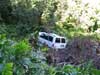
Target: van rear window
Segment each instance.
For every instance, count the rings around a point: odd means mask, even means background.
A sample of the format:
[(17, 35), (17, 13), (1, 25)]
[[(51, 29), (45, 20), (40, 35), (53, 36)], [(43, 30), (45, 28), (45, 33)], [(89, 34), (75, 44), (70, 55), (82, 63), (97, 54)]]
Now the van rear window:
[(65, 43), (65, 39), (63, 37), (61, 40), (62, 43)]
[(60, 43), (60, 38), (56, 38), (55, 42), (58, 43)]

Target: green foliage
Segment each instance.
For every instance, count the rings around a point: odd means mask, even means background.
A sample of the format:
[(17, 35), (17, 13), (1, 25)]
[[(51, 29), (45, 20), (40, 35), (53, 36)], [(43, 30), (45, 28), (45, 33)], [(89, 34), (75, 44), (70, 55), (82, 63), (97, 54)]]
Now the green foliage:
[[(1, 55), (0, 59), (1, 61), (0, 63), (3, 64), (4, 64), (3, 69), (1, 73), (3, 74), (1, 75), (12, 75), (12, 73), (16, 74), (17, 75), (24, 75), (24, 74), (28, 75), (26, 74), (31, 75), (45, 75), (47, 68), (49, 68), (47, 64), (46, 66), (45, 57), (44, 58), (43, 53), (40, 51), (35, 51), (37, 52), (32, 51), (32, 50), (29, 45), (27, 41), (27, 40), (22, 41), (18, 42), (13, 42), (12, 40), (8, 40), (5, 35), (0, 35), (0, 51)], [(11, 62), (13, 63), (8, 63)], [(2, 61), (1, 59), (2, 57)]]
[(6, 63), (4, 66), (2, 73), (2, 75), (13, 75), (13, 63)]
[(93, 75), (99, 75), (100, 74), (100, 70), (94, 69), (91, 70), (91, 71)]
[(92, 62), (91, 61), (84, 64), (85, 65), (79, 66), (74, 66), (70, 65), (58, 66), (52, 67), (54, 66), (47, 65), (46, 60), (45, 56), (44, 58), (44, 53), (40, 50), (35, 51), (31, 49), (27, 41), (28, 40), (23, 40), (18, 42), (8, 39), (7, 39), (6, 35), (0, 35), (0, 74), (5, 75), (14, 75), (12, 74), (17, 75), (91, 75), (89, 74), (94, 75), (98, 75), (100, 74), (100, 70), (95, 69), (92, 65)]
[(14, 46), (15, 50), (15, 55), (18, 56), (22, 54), (22, 55), (25, 54), (31, 49), (29, 45), (28, 46), (28, 42), (22, 41), (21, 41)]
[(3, 22), (1, 21), (10, 23), (11, 21), (11, 15), (10, 17), (12, 9), (10, 0), (0, 0), (0, 22)]
[[(78, 30), (80, 30), (80, 28), (87, 32), (94, 32), (100, 27), (99, 20), (99, 14), (100, 12), (98, 8), (100, 6), (95, 7), (95, 6), (92, 8), (90, 3), (84, 4), (82, 0), (77, 0), (73, 1), (67, 0), (60, 1), (60, 0), (26, 0), (1, 0), (0, 3), (0, 23), (1, 21), (0, 28), (0, 33), (4, 33), (8, 34), (9, 37), (24, 37), (31, 33), (35, 33), (36, 31), (40, 31), (43, 26), (46, 30), (54, 31), (59, 32), (55, 30), (52, 30), (52, 29), (56, 24), (60, 26), (62, 26), (61, 30), (65, 29), (64, 32), (68, 32), (71, 32), (68, 34), (66, 33), (67, 35), (72, 37), (77, 34), (78, 34)], [(57, 27), (57, 30), (59, 30), (59, 27)], [(62, 34), (63, 32), (58, 31)], [(99, 3), (98, 1), (97, 5)], [(81, 34), (80, 32), (79, 35)], [(76, 30), (73, 30), (74, 29)]]
[[(0, 33), (4, 33), (8, 34), (8, 36), (12, 36), (14, 37), (19, 36), (23, 36), (23, 37), (31, 33), (36, 33), (33, 31), (38, 31), (42, 28), (40, 27), (46, 27), (48, 24), (48, 28), (50, 24), (51, 25), (53, 26), (53, 23), (54, 25), (56, 20), (55, 19), (54, 20), (55, 16), (54, 14), (57, 8), (56, 9), (57, 4), (55, 0), (47, 0), (49, 1), (43, 0), (28, 0), (30, 1), (24, 0), (19, 1), (21, 0), (3, 0), (5, 1), (1, 1), (0, 4), (1, 6), (2, 4), (0, 12), (0, 20), (1, 24), (0, 29), (1, 29)], [(10, 33), (12, 35), (9, 35)]]
[[(60, 35), (66, 36), (69, 39), (73, 39), (71, 38), (79, 36), (81, 37), (88, 36), (93, 39), (98, 40), (100, 40), (100, 35), (94, 32), (100, 27), (99, 20), (99, 16), (100, 12), (99, 8), (98, 8), (94, 6), (91, 7), (89, 3), (85, 4), (82, 3), (82, 0), (37, 0), (0, 0), (0, 34), (3, 34), (1, 35), (0, 36), (0, 74), (5, 75), (13, 75), (11, 74), (18, 75), (91, 75), (99, 75), (100, 73), (100, 71), (91, 67), (91, 63), (85, 65), (81, 67), (75, 67), (71, 65), (65, 65), (62, 67), (53, 67), (46, 64), (46, 60), (43, 52), (45, 52), (49, 49), (46, 47), (38, 48), (38, 46), (37, 45), (37, 50), (34, 51), (30, 46), (27, 40), (21, 40), (24, 36), (24, 39), (27, 35), (34, 34), (33, 36), (37, 38), (38, 36), (38, 32), (43, 28), (54, 32)], [(20, 39), (20, 41), (18, 41), (10, 40), (14, 38), (12, 37), (16, 37), (13, 39)]]
[(70, 65), (64, 65), (66, 66), (62, 66), (64, 67), (59, 69), (61, 70), (58, 69), (56, 73), (56, 75), (78, 75), (77, 67), (76, 69), (74, 66)]
[(65, 65), (62, 67), (58, 67), (56, 71), (56, 74), (54, 75), (99, 75), (100, 71), (100, 70), (95, 69), (92, 64), (91, 61), (86, 63), (82, 66), (75, 66), (69, 65)]

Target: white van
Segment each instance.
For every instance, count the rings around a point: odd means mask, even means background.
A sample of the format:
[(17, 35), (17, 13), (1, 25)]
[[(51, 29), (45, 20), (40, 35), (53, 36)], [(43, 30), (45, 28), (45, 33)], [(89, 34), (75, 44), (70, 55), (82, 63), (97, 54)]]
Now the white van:
[(44, 44), (51, 48), (61, 49), (66, 47), (67, 41), (65, 37), (60, 36), (53, 33), (39, 32), (39, 36), (38, 39), (39, 43)]

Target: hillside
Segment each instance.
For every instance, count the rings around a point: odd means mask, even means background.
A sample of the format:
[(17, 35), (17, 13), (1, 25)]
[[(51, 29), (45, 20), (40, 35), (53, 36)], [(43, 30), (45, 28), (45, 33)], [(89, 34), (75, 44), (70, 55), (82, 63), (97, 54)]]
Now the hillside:
[[(100, 0), (0, 0), (0, 75), (100, 75)], [(69, 43), (68, 41), (66, 48), (62, 49), (54, 49), (50, 48), (46, 45), (40, 46), (38, 44), (38, 40), (39, 32), (41, 32), (42, 31), (47, 32), (51, 32), (58, 35), (62, 36), (67, 39), (68, 39)]]
[(85, 64), (87, 62), (92, 61), (93, 65), (98, 69), (100, 69), (100, 46), (99, 42), (89, 39), (91, 38), (84, 37), (86, 38), (82, 38), (76, 37), (78, 38), (74, 38), (74, 39), (70, 41), (65, 49), (59, 49), (57, 50), (51, 49), (48, 51), (47, 58), (49, 64), (60, 65), (68, 64), (77, 65), (81, 65), (81, 66)]

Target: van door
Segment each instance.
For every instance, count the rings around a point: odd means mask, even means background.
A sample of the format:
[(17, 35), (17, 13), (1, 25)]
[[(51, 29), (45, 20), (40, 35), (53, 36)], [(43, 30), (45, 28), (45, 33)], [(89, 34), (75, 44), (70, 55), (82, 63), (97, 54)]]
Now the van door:
[(54, 48), (55, 47), (56, 48), (60, 48), (61, 43), (60, 42), (60, 38), (55, 38)]
[(51, 47), (52, 47), (53, 41), (53, 37), (52, 36), (48, 36), (48, 46)]
[(64, 47), (65, 49), (66, 45), (66, 39), (65, 38), (61, 38), (61, 47)]
[(66, 42), (65, 38), (56, 38), (55, 41), (55, 48), (65, 48), (66, 44)]

